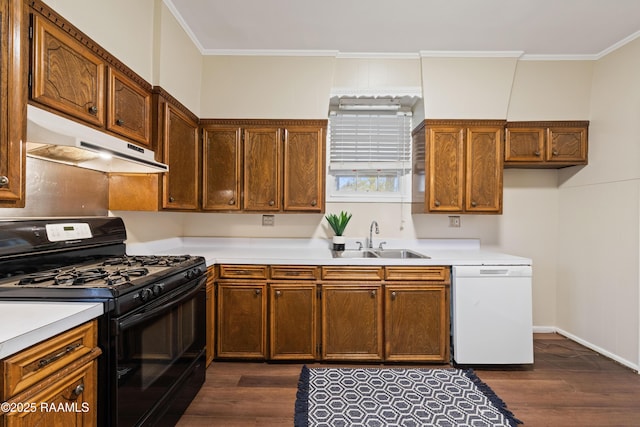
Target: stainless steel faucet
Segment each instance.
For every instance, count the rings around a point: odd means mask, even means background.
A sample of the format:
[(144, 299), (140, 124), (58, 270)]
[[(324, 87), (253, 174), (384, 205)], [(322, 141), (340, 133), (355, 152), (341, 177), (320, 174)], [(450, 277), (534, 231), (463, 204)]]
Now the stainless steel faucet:
[(369, 248), (373, 248), (373, 230), (375, 224), (375, 233), (378, 234), (379, 234), (379, 226), (377, 222), (378, 221), (373, 220), (370, 226), (370, 231), (369, 238), (367, 243), (367, 247)]

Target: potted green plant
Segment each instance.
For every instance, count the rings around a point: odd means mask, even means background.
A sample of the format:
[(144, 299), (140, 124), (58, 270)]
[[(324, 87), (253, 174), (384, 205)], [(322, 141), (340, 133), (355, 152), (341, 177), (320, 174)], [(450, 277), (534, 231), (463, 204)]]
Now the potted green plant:
[(330, 226), (336, 235), (333, 238), (333, 250), (339, 251), (343, 251), (345, 248), (346, 239), (343, 235), (347, 225), (353, 215), (345, 211), (341, 211), (340, 214), (327, 214), (325, 217)]

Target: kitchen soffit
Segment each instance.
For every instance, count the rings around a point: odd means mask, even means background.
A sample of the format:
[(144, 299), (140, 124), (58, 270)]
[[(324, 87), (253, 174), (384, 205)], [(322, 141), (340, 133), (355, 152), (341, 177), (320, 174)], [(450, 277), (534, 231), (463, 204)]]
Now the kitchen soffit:
[(406, 0), (399, 2), (376, 0), (270, 0), (237, 0), (233, 2), (222, 0), (163, 0), (203, 54), (289, 54), (293, 55), (326, 54), (412, 55), (423, 54), (448, 56), (454, 53), (516, 52), (526, 57), (571, 57), (575, 59), (596, 59), (640, 35), (640, 1), (635, 0)]

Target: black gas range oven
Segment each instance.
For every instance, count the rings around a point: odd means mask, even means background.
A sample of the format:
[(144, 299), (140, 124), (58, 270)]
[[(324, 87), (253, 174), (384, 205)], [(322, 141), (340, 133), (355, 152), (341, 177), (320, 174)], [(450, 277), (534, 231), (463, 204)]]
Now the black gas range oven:
[(103, 302), (105, 313), (99, 320), (99, 344), (103, 353), (99, 358), (98, 397), (98, 418), (100, 425), (118, 427), (139, 425), (170, 426), (175, 424), (204, 382), (205, 368), (206, 314), (206, 266), (203, 258), (194, 256), (131, 256), (126, 254), (126, 230), (122, 219), (113, 217), (0, 220), (0, 300), (79, 301)]

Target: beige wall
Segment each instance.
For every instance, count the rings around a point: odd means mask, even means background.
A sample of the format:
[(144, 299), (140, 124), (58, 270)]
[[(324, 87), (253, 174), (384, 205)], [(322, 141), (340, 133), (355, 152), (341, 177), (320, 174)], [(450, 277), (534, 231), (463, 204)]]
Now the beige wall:
[(153, 82), (153, 62), (154, 10), (156, 6), (157, 0), (120, 0), (98, 1), (58, 0), (46, 0), (46, 3), (112, 54), (122, 61), (134, 71), (149, 82)]
[(586, 120), (589, 116), (590, 98), (594, 61), (538, 61), (520, 60), (517, 64), (509, 102), (507, 119), (511, 121), (528, 120)]
[(559, 173), (560, 190), (558, 272), (558, 327), (626, 361), (640, 366), (639, 272), (640, 266), (640, 139), (637, 129), (640, 116), (640, 38), (596, 61), (593, 68), (593, 82), (590, 101), (590, 129), (589, 166), (581, 168), (569, 168)]
[(424, 57), (422, 61), (422, 78), (425, 114), (425, 118), (436, 119), (502, 119), (506, 118), (517, 59), (516, 57), (444, 58), (440, 57)]
[(204, 60), (202, 86), (202, 107), (200, 116), (204, 118), (254, 118), (323, 119), (327, 117), (330, 90), (335, 58), (324, 56), (205, 56)]

